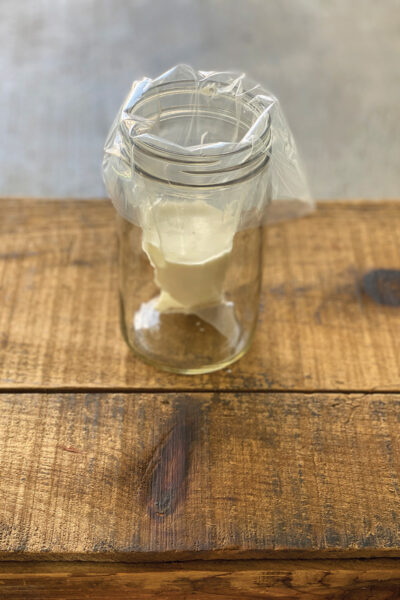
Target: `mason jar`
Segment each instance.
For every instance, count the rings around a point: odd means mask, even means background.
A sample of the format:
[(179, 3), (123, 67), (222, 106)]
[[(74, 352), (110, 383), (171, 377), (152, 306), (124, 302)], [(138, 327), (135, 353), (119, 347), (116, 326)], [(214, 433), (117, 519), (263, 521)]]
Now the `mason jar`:
[[(126, 121), (122, 133), (130, 143), (126, 154), (127, 174), (118, 193), (124, 198), (123, 209), (118, 211), (120, 313), (123, 336), (131, 350), (143, 360), (162, 369), (185, 374), (205, 373), (225, 367), (242, 357), (251, 344), (257, 323), (262, 275), (263, 211), (268, 201), (268, 168), (272, 150), (270, 118), (255, 92), (243, 90), (240, 95), (231, 93), (225, 83), (210, 77), (206, 86), (198, 86), (190, 77), (160, 82), (134, 98), (135, 136)], [(146, 133), (140, 134), (140, 124)]]

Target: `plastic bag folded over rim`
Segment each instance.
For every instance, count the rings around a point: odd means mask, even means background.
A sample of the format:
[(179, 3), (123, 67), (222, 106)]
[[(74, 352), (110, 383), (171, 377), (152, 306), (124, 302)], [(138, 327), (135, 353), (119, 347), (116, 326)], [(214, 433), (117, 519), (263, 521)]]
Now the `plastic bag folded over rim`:
[[(314, 207), (304, 171), (293, 136), (276, 97), (242, 73), (197, 71), (186, 65), (178, 65), (155, 79), (145, 78), (134, 82), (115, 119), (105, 143), (103, 165), (103, 177), (108, 192), (119, 214), (130, 221), (140, 225), (140, 210), (151, 188), (157, 197), (163, 194), (190, 200), (193, 191), (218, 198), (218, 190), (251, 179), (253, 175), (264, 171), (257, 189), (257, 218), (259, 223), (270, 222), (301, 216), (311, 212)], [(246, 212), (246, 198), (240, 210)]]

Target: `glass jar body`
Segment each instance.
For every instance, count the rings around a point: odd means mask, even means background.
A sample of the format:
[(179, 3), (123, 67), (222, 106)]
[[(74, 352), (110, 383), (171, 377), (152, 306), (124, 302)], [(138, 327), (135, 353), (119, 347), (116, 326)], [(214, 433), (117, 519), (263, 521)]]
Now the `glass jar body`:
[(107, 140), (103, 168), (108, 191), (118, 212), (119, 250), (119, 278), (122, 330), (129, 347), (144, 360), (164, 369), (184, 373), (201, 373), (219, 369), (239, 358), (249, 347), (256, 326), (261, 283), (262, 231), (266, 208), (271, 196), (269, 166), (273, 152), (272, 111), (275, 99), (260, 92), (259, 86), (244, 77), (225, 73), (194, 72), (190, 67), (180, 66), (154, 81), (146, 79), (136, 82), (124, 102)]
[[(262, 274), (262, 260), (263, 226), (255, 225), (235, 231), (228, 251), (207, 262), (192, 264), (168, 263), (164, 256), (157, 262), (146, 241), (145, 229), (118, 215), (119, 263), (119, 278), (121, 326), (124, 337), (131, 350), (145, 361), (159, 368), (179, 373), (192, 374), (209, 372), (225, 367), (241, 357), (250, 346), (257, 322)], [(195, 232), (195, 243), (209, 245), (206, 239), (199, 239)], [(164, 294), (167, 298), (167, 305), (162, 298)], [(211, 238), (216, 237), (211, 230)]]

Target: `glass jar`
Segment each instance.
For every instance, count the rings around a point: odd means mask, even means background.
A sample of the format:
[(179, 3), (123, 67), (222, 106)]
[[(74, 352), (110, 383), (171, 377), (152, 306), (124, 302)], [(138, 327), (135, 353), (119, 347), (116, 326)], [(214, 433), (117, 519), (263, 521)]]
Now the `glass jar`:
[(236, 93), (217, 77), (208, 77), (206, 86), (201, 86), (190, 78), (180, 77), (160, 81), (125, 103), (125, 117), (134, 104), (134, 119), (126, 118), (119, 134), (129, 139), (129, 151), (125, 152), (126, 175), (116, 181), (119, 188), (113, 195), (123, 199), (118, 211), (120, 309), (122, 332), (129, 347), (143, 360), (165, 370), (188, 374), (205, 373), (225, 367), (241, 357), (250, 346), (257, 322), (262, 273), (263, 228), (261, 215), (268, 200), (268, 175), (271, 146), (270, 118), (263, 101), (252, 88)]

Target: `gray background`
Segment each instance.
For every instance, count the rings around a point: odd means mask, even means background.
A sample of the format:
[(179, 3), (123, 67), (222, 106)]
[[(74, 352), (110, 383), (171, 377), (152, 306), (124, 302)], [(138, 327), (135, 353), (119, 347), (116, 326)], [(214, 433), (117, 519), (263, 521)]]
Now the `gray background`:
[(279, 97), (297, 139), (307, 168), (312, 189), (317, 198), (361, 197), (368, 198), (400, 197), (400, 0), (212, 0), (1, 0), (0, 37), (2, 41), (0, 56), (1, 87), (0, 100), (0, 195), (56, 196), (89, 197), (105, 195), (100, 173), (103, 141), (114, 116), (133, 79), (146, 75), (155, 76), (180, 61), (206, 70), (233, 68), (243, 70), (265, 85)]

